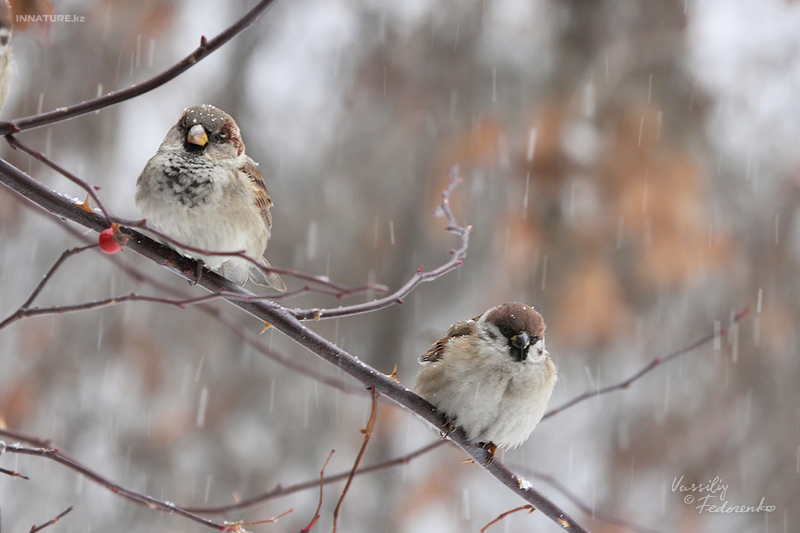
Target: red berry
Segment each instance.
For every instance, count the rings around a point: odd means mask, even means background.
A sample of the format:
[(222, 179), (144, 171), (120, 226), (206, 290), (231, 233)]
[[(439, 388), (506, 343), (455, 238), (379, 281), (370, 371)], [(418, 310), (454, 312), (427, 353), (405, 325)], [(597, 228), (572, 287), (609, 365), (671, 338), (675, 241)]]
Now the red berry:
[(107, 228), (100, 233), (98, 242), (101, 250), (106, 253), (111, 254), (118, 252), (121, 248), (120, 244), (117, 241), (114, 234), (114, 230), (111, 228)]

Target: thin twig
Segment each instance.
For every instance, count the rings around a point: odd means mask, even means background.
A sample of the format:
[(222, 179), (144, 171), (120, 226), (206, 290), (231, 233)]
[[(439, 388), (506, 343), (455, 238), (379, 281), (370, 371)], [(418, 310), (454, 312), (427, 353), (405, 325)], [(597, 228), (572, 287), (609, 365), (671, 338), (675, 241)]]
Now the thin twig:
[(524, 510), (528, 510), (529, 514), (534, 512), (535, 508), (531, 505), (525, 505), (510, 510), (502, 513), (490, 522), (480, 530), (481, 533), (485, 533), (488, 528), (494, 524), (499, 522), (508, 516), (516, 512)]
[(60, 107), (51, 111), (6, 122), (0, 122), (0, 135), (11, 134), (63, 121), (111, 106), (144, 94), (172, 80), (224, 45), (248, 27), (255, 23), (260, 16), (275, 0), (262, 0), (241, 18), (215, 37), (209, 40), (204, 37), (200, 38), (200, 46), (185, 58), (168, 69), (157, 75), (139, 84), (73, 105), (65, 107)]
[(42, 152), (34, 150), (11, 135), (4, 137), (11, 147), (15, 149), (19, 149), (45, 164), (77, 185), (85, 191), (95, 201), (109, 225), (114, 222), (114, 218), (111, 213), (105, 206), (101, 198), (97, 192), (97, 188), (73, 173), (69, 171), (46, 156)]
[(222, 530), (224, 532), (243, 533), (247, 533), (247, 530), (242, 526), (249, 525), (257, 525), (276, 522), (294, 511), (290, 509), (279, 515), (268, 519), (251, 522), (240, 521), (232, 522), (226, 522)]
[(184, 510), (167, 501), (163, 501), (116, 484), (85, 466), (77, 460), (71, 458), (55, 449), (43, 448), (31, 448), (15, 444), (11, 444), (6, 447), (7, 452), (41, 457), (49, 459), (64, 465), (91, 480), (103, 486), (112, 492), (120, 495), (132, 501), (148, 507), (157, 509), (184, 517), (207, 526), (222, 530), (225, 524), (219, 524)]
[[(269, 500), (310, 489), (320, 485), (326, 485), (346, 480), (353, 474), (350, 470), (316, 480), (311, 480), (287, 486), (280, 485), (269, 491), (228, 505), (195, 507), (189, 506), (181, 506), (186, 510), (199, 514), (223, 514), (235, 510), (239, 510), (261, 504)], [(354, 476), (358, 476), (408, 464), (413, 460), (449, 442), (443, 439), (439, 439), (410, 453), (396, 458), (378, 463), (358, 470)]]
[(30, 478), (26, 476), (21, 474), (18, 472), (13, 470), (9, 470), (4, 468), (0, 468), (0, 473), (5, 474), (11, 477), (21, 478), (22, 479), (26, 480), (30, 480)]
[(372, 401), (370, 417), (364, 430), (363, 429), (364, 439), (344, 488), (336, 505), (333, 515), (333, 532), (336, 533), (339, 513), (345, 497), (351, 485), (372, 435), (377, 416), (378, 404), (378, 392), (372, 387), (371, 392)]
[[(327, 289), (306, 284), (302, 287), (291, 291), (287, 291), (279, 294), (259, 296), (253, 299), (261, 299), (284, 300), (306, 293), (319, 294), (332, 297), (337, 299), (341, 299), (365, 293), (380, 292), (388, 292), (388, 287), (381, 284), (369, 284), (352, 288), (343, 286), (341, 289)], [(283, 275), (298, 277), (298, 271), (286, 271)], [(292, 272), (287, 274), (286, 272)]]
[(43, 524), (39, 526), (34, 526), (30, 529), (29, 533), (35, 533), (51, 525), (55, 524), (62, 518), (67, 514), (73, 510), (73, 506), (71, 506), (54, 518)]
[(320, 517), (320, 513), (323, 501), (324, 473), (326, 467), (331, 458), (334, 453), (334, 450), (331, 450), (320, 472), (319, 489), (319, 499), (318, 506), (312, 519), (307, 526), (302, 529), (300, 533), (308, 533), (313, 527), (316, 523)]
[(735, 314), (729, 323), (729, 327), (705, 336), (686, 347), (682, 348), (663, 357), (656, 357), (648, 364), (630, 377), (618, 383), (594, 390), (590, 390), (545, 413), (542, 419), (543, 420), (579, 403), (588, 399), (617, 390), (626, 389), (634, 382), (658, 366), (666, 363), (683, 355), (695, 350), (717, 338), (723, 337), (727, 335), (730, 328), (748, 315), (749, 311), (747, 308)]
[(137, 301), (156, 303), (173, 306), (183, 309), (187, 306), (203, 302), (214, 299), (220, 298), (220, 293), (214, 293), (197, 297), (179, 300), (130, 293), (130, 294), (110, 298), (78, 304), (41, 308), (37, 308), (20, 309), (0, 323), (0, 329), (1, 329), (18, 320), (29, 317), (53, 314), (62, 314), (90, 310), (102, 307), (115, 305), (126, 302), (139, 302)]
[(62, 254), (59, 258), (45, 275), (42, 280), (29, 297), (22, 305), (19, 309), (25, 309), (29, 307), (55, 272), (67, 258), (89, 249), (97, 247), (97, 244), (87, 244), (87, 245), (66, 250)]
[(26, 301), (20, 307), (17, 311), (5, 319), (0, 324), (0, 330), (22, 317), (22, 315), (29, 307), (58, 269), (65, 261), (68, 258), (88, 249), (97, 247), (97, 243), (66, 250), (62, 254), (45, 275), (42, 280), (37, 286)]
[(415, 287), (424, 282), (432, 281), (462, 265), (468, 249), (471, 226), (462, 227), (457, 222), (450, 208), (450, 199), (454, 191), (463, 180), (460, 176), (458, 165), (450, 170), (451, 184), (442, 192), (442, 201), (437, 210), (437, 214), (444, 216), (448, 224), (446, 230), (459, 236), (461, 240), (460, 248), (451, 250), (452, 259), (435, 269), (426, 273), (421, 266), (417, 271), (402, 287), (392, 294), (366, 303), (329, 309), (314, 308), (310, 309), (294, 309), (288, 311), (299, 320), (316, 320), (349, 316), (379, 310), (397, 304), (402, 304), (404, 299)]
[[(10, 430), (0, 425), (0, 436), (4, 436), (14, 440), (14, 441), (25, 442), (41, 448), (52, 448), (52, 440), (26, 434), (21, 432)], [(5, 449), (1, 443), (0, 448)]]

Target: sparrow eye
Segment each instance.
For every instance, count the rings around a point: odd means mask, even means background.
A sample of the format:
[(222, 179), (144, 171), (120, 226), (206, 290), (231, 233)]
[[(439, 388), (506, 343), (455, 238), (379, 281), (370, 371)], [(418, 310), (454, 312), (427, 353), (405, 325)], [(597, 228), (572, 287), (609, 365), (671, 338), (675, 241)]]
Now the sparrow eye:
[(223, 136), (220, 132), (216, 132), (212, 134), (210, 138), (212, 143), (219, 143), (223, 140)]

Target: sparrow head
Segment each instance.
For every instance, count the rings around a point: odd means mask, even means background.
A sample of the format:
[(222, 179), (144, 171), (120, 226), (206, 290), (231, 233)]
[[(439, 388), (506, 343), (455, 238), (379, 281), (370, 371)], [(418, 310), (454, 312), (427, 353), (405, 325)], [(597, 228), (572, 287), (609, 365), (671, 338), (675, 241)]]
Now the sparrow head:
[(204, 156), (217, 160), (236, 158), (245, 153), (245, 146), (242, 140), (239, 128), (231, 116), (218, 108), (205, 104), (186, 109), (176, 125), (172, 128), (165, 141), (175, 148), (181, 148), (190, 154), (197, 156)]
[(530, 354), (533, 359), (538, 359), (547, 354), (544, 347), (544, 331), (546, 326), (542, 317), (533, 307), (518, 303), (506, 303), (489, 310), (480, 317), (477, 322), (484, 324), (484, 330), (489, 342), (502, 345), (507, 348), (509, 354), (514, 361), (523, 362), (527, 360)]

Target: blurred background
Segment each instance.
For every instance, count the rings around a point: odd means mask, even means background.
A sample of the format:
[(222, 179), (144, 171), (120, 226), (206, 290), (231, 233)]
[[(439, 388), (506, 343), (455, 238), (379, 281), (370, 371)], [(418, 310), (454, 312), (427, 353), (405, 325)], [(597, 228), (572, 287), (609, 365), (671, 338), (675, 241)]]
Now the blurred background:
[[(396, 289), (418, 269), (442, 265), (457, 242), (433, 213), (451, 165), (460, 164), (465, 181), (451, 200), (457, 219), (474, 227), (468, 257), (461, 269), (415, 290), (401, 307), (309, 326), (368, 363), (412, 386), (419, 356), (454, 323), (507, 300), (533, 304), (548, 321), (547, 343), (560, 372), (551, 407), (590, 389), (625, 379), (653, 359), (692, 343), (747, 306), (751, 313), (728, 337), (654, 370), (625, 390), (590, 400), (544, 421), (525, 445), (500, 457), (516, 468), (551, 474), (592, 509), (659, 531), (797, 531), (800, 518), (800, 365), (797, 330), (800, 318), (800, 4), (786, 0), (657, 0), (641, 3), (534, 0), (414, 0), (405, 2), (280, 0), (253, 27), (171, 83), (132, 101), (57, 125), (19, 134), (20, 139), (91, 182), (118, 217), (139, 218), (133, 201), (136, 177), (184, 108), (205, 102), (232, 113), (275, 201), (273, 237), (266, 255), (274, 265), (326, 275), (350, 286), (375, 281)], [(40, 436), (117, 483), (181, 505), (219, 505), (272, 488), (315, 479), (332, 448), (328, 474), (350, 469), (361, 442), (370, 402), (294, 373), (248, 347), (233, 331), (196, 310), (135, 303), (81, 313), (24, 319), (0, 331), (0, 417), (8, 428)], [(146, 80), (179, 60), (244, 14), (255, 2), (18, 1), (14, 13), (70, 15), (84, 20), (15, 25), (16, 77), (1, 117), (6, 120), (69, 105)], [(342, 532), (475, 532), (501, 513), (525, 503), (448, 445), (401, 467), (355, 479), (338, 522)], [(32, 477), (29, 482), (0, 476), (0, 509), (4, 531), (21, 531), (76, 506), (52, 531), (204, 531), (203, 526), (130, 503), (51, 461), (6, 454), (0, 464)], [(0, 320), (17, 310), (61, 252), (82, 242), (0, 187)], [(128, 293), (159, 294), (131, 279), (94, 251), (71, 258), (36, 301), (39, 306), (79, 303)], [(405, 411), (384, 403), (364, 466), (401, 455), (439, 438), (437, 433)], [(312, 489), (225, 517), (258, 521), (294, 509), (276, 525), (253, 526), (258, 531), (298, 531), (311, 520), (320, 494)], [(3, 143), (1, 156), (62, 194), (83, 198), (80, 188)], [(349, 379), (272, 330), (260, 337), (277, 351), (321, 373)], [(535, 486), (594, 532), (624, 530), (581, 512), (552, 486), (536, 481)], [(556, 526), (540, 513), (517, 513), (488, 531), (555, 531)], [(128, 251), (115, 256), (187, 292), (187, 283)], [(698, 500), (709, 493), (708, 505), (774, 506), (773, 512), (699, 513)], [(318, 531), (329, 529), (342, 484), (327, 486)], [(718, 479), (728, 491), (696, 493), (692, 504), (674, 487)], [(330, 307), (367, 300), (370, 296), (341, 301), (310, 295), (285, 304)], [(217, 305), (254, 333), (263, 325), (224, 302)]]

